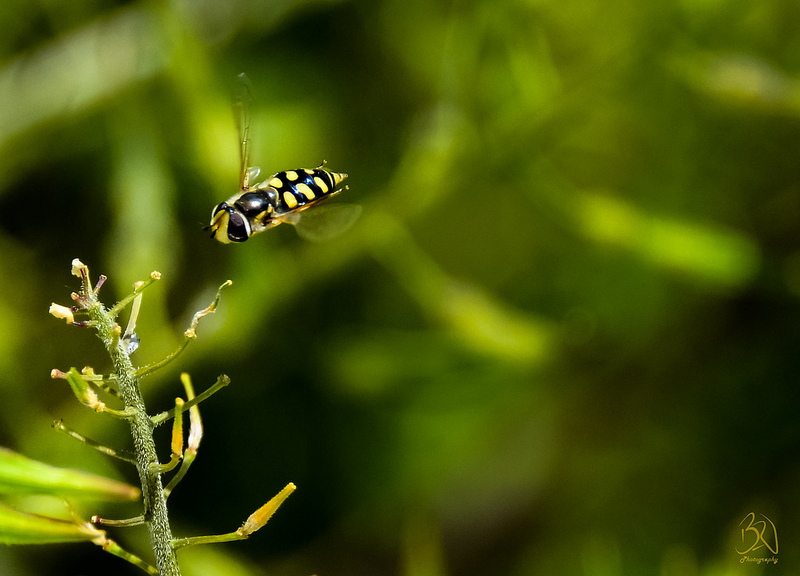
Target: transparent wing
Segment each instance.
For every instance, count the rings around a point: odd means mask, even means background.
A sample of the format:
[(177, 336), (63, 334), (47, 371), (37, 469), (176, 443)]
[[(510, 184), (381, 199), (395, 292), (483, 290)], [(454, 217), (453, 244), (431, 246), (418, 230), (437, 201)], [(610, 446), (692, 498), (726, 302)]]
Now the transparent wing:
[(255, 182), (259, 175), (261, 171), (260, 167), (256, 166), (249, 166), (246, 170), (246, 181), (249, 183)]
[(319, 206), (297, 213), (293, 213), (282, 221), (295, 225), (298, 234), (306, 240), (314, 242), (326, 241), (335, 237), (349, 229), (359, 217), (362, 211), (362, 207), (356, 204), (339, 203)]
[(254, 97), (249, 78), (242, 72), (237, 78), (237, 82), (233, 93), (232, 102), (233, 112), (240, 144), (240, 169), (239, 174), (240, 188), (246, 188), (250, 180), (249, 165), (249, 135), (251, 108)]

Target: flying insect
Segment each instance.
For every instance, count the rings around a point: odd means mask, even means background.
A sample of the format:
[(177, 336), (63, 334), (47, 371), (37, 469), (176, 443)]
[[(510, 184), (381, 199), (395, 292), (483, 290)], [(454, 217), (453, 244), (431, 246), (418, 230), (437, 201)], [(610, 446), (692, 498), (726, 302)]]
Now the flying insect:
[(342, 183), (349, 175), (331, 171), (325, 168), (325, 162), (312, 169), (301, 168), (276, 173), (261, 182), (257, 182), (260, 170), (257, 166), (249, 166), (249, 137), (250, 107), (253, 99), (246, 74), (239, 74), (239, 81), (233, 104), (240, 144), (239, 191), (224, 202), (217, 205), (212, 212), (211, 222), (206, 229), (211, 231), (211, 237), (222, 243), (240, 243), (259, 233), (283, 223), (295, 225), (299, 234), (309, 240), (324, 240), (339, 234), (355, 222), (361, 210), (361, 206), (350, 204), (337, 204), (319, 207), (320, 203), (346, 189)]

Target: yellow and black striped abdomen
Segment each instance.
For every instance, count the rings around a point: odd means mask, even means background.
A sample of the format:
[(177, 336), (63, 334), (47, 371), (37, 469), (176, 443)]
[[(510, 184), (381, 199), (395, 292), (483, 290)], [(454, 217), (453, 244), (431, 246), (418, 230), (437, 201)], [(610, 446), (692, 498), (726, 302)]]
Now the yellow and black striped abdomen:
[(321, 167), (314, 169), (299, 169), (280, 172), (272, 176), (266, 183), (277, 192), (275, 211), (275, 216), (306, 209), (321, 200), (338, 192), (337, 187), (347, 176), (347, 174), (331, 172)]

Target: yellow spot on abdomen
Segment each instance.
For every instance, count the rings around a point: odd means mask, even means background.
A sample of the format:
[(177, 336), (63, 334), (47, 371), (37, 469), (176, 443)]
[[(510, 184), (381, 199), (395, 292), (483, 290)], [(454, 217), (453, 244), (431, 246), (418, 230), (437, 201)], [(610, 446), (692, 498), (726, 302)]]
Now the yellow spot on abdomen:
[(302, 194), (309, 200), (313, 200), (315, 197), (313, 190), (307, 185), (303, 183), (299, 183), (294, 187), (298, 192)]
[(287, 171), (285, 172), (287, 180), (292, 181), (294, 181), (298, 179), (298, 175), (296, 171)]
[(295, 208), (297, 206), (298, 202), (293, 193), (289, 192), (284, 192), (283, 199), (286, 205), (291, 209)]
[(275, 177), (270, 180), (269, 185), (270, 186), (276, 189), (282, 188), (283, 184), (283, 183), (279, 178)]
[(314, 179), (315, 184), (320, 188), (323, 193), (328, 193), (329, 189), (327, 185), (321, 177), (315, 176)]

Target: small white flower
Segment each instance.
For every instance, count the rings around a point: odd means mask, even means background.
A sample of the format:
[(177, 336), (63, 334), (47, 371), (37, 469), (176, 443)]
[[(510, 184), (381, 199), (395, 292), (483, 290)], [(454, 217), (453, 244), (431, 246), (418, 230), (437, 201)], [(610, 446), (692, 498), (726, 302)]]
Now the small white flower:
[(72, 274), (77, 277), (82, 278), (81, 270), (86, 268), (86, 265), (81, 262), (78, 258), (74, 258), (72, 262)]
[(60, 319), (64, 319), (69, 324), (74, 324), (74, 316), (72, 311), (70, 308), (54, 303), (52, 303), (49, 309), (49, 313), (55, 317)]

